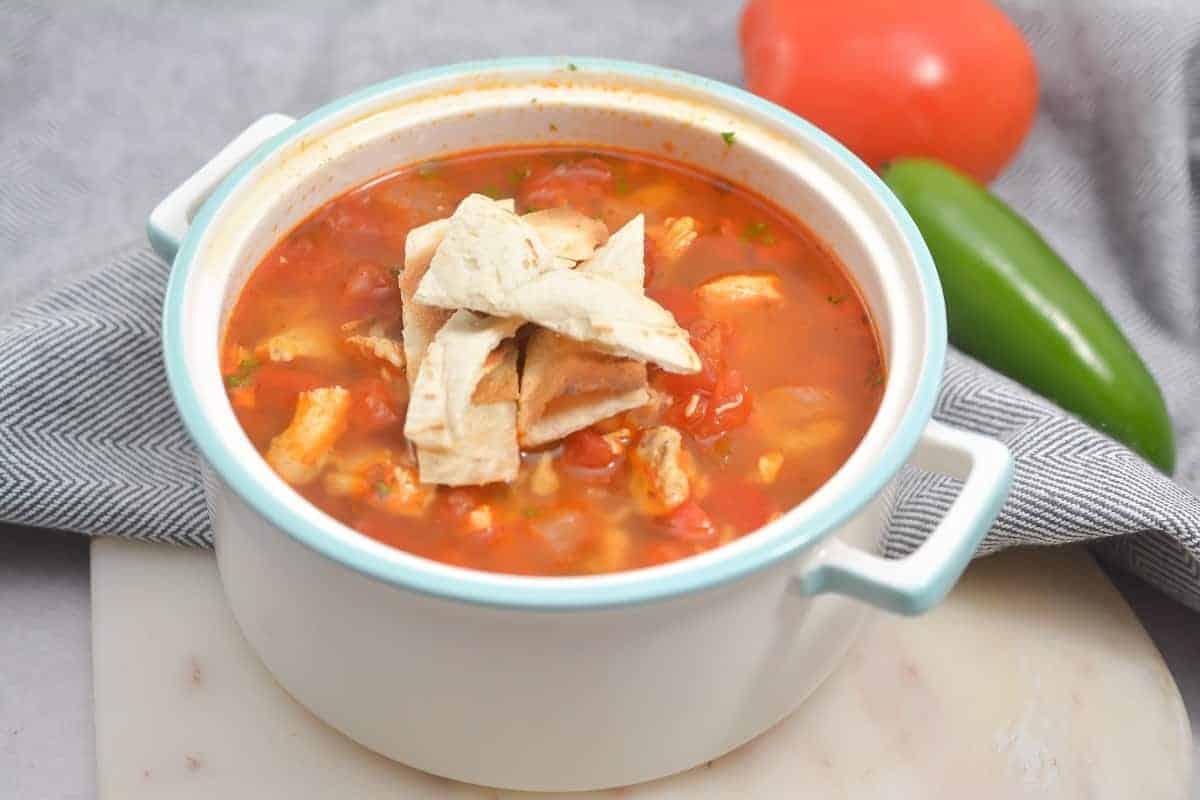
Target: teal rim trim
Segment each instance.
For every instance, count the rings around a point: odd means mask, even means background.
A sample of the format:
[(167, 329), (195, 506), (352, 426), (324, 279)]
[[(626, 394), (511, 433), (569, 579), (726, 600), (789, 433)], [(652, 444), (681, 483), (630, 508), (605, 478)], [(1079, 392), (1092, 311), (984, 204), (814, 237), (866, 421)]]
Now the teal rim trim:
[[(198, 212), (175, 258), (166, 293), (163, 320), (163, 347), (169, 386), (190, 437), (221, 478), (255, 511), (300, 543), (356, 571), (386, 583), (428, 595), (480, 605), (545, 611), (597, 609), (663, 600), (725, 584), (783, 560), (814, 543), (849, 519), (883, 488), (910, 455), (932, 413), (942, 374), (946, 350), (946, 318), (940, 283), (931, 256), (913, 221), (879, 177), (841, 144), (791, 112), (736, 87), (680, 71), (624, 61), (563, 56), (504, 59), (461, 63), (414, 72), (358, 91), (315, 110), (261, 146), (223, 181)], [(732, 557), (665, 574), (647, 574), (645, 579), (606, 584), (602, 577), (564, 582), (558, 578), (524, 578), (496, 581), (497, 576), (461, 568), (448, 575), (404, 563), (383, 560), (327, 534), (286, 504), (274, 501), (223, 443), (220, 431), (203, 415), (193, 382), (184, 362), (184, 300), (198, 245), (216, 212), (247, 175), (284, 143), (294, 139), (329, 116), (379, 94), (420, 83), (498, 71), (563, 71), (571, 63), (581, 70), (594, 70), (671, 82), (713, 95), (768, 117), (833, 153), (874, 191), (895, 218), (918, 262), (930, 338), (916, 390), (897, 430), (864, 480), (835, 500), (822, 518), (762, 541)]]

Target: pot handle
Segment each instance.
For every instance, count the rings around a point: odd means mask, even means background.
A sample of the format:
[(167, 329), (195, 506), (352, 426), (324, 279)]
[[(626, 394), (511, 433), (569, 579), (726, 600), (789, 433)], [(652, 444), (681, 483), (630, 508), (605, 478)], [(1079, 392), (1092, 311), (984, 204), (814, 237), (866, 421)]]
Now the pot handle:
[(245, 159), (264, 143), (292, 125), (296, 120), (286, 115), (274, 113), (262, 117), (248, 127), (228, 144), (213, 158), (173, 191), (154, 208), (147, 221), (147, 235), (154, 250), (166, 261), (172, 262), (194, 217), (204, 202), (224, 179)]
[(941, 601), (959, 578), (1006, 500), (1012, 482), (1013, 460), (1006, 446), (993, 439), (931, 421), (922, 436), (909, 463), (920, 469), (949, 475), (964, 480), (961, 492), (928, 538), (912, 553), (900, 559), (886, 559), (851, 546), (835, 538), (828, 539), (798, 577), (800, 590), (805, 594), (833, 593), (846, 595), (892, 612), (914, 615), (926, 611)]

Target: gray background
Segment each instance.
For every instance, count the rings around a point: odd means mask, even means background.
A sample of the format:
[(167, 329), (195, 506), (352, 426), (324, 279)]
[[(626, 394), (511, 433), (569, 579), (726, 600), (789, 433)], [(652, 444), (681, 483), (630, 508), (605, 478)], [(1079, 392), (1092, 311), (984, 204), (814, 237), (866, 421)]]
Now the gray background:
[[(416, 68), (455, 60), (536, 53), (618, 56), (677, 67), (735, 83), (741, 78), (734, 32), (740, 3), (735, 0), (454, 1), (333, 4), (289, 3), (287, 12), (265, 3), (0, 3), (0, 171), (10, 182), (0, 198), (0, 315), (54, 281), (104, 264), (107, 255), (140, 242), (147, 210), (247, 123), (268, 110), (298, 115), (352, 89)], [(94, 792), (86, 542), (70, 535), (0, 526), (0, 798), (89, 798)], [(1200, 637), (1194, 616), (1132, 578), (1118, 582), (1163, 648), (1194, 715), (1200, 707)], [(1162, 9), (1167, 2), (1125, 4)]]

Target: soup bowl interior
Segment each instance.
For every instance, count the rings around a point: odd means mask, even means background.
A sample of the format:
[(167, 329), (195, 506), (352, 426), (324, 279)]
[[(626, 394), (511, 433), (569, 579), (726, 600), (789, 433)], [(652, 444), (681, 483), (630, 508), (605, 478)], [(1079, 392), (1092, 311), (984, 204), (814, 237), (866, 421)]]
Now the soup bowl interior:
[[(231, 176), (199, 212), (179, 254), (168, 295), (164, 332), (170, 379), (187, 426), (218, 475), (254, 509), (302, 543), (362, 573), (427, 594), (487, 604), (557, 608), (621, 605), (680, 594), (732, 579), (800, 551), (834, 529), (877, 495), (908, 456), (929, 416), (941, 371), (944, 339), (940, 292), (927, 255), (914, 249), (915, 231), (890, 194), (869, 170), (828, 137), (780, 109), (729, 87), (671, 71), (602, 62), (539, 59), (436, 70), (367, 89), (310, 115), (263, 147)], [(412, 556), (363, 536), (311, 506), (275, 475), (242, 432), (226, 397), (219, 369), (219, 340), (239, 293), (254, 268), (277, 241), (324, 202), (401, 166), (477, 149), (540, 144), (614, 147), (657, 155), (699, 167), (764, 196), (808, 225), (844, 262), (877, 323), (889, 377), (881, 406), (865, 437), (843, 467), (812, 496), (763, 529), (710, 552), (654, 568), (600, 576), (547, 578), (481, 573)], [(779, 342), (779, 358), (787, 358), (786, 343)]]

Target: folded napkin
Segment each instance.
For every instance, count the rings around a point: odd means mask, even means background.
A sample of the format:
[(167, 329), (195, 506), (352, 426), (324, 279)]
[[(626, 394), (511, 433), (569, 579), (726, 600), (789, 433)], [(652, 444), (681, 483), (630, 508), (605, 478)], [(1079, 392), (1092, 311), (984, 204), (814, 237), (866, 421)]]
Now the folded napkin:
[[(1096, 553), (1135, 572), (1195, 609), (1200, 609), (1200, 418), (1200, 167), (1200, 7), (1188, 0), (1143, 5), (1130, 0), (1080, 0), (1044, 6), (1036, 0), (1004, 4), (1034, 43), (1042, 78), (1042, 106), (1032, 138), (998, 186), (999, 193), (1029, 216), (1098, 293), (1145, 357), (1165, 390), (1178, 437), (1178, 468), (1172, 481), (1130, 451), (966, 356), (951, 353), (936, 416), (946, 423), (992, 435), (1009, 445), (1017, 459), (1015, 487), (980, 554), (1014, 546), (1093, 541)], [(11, 25), (0, 22), (5, 52), (16, 53), (0, 101), (29, 112), (0, 118), (0, 250), (7, 261), (0, 280), (64, 271), (36, 246), (54, 218), (56, 237), (94, 265), (0, 317), (0, 519), (30, 525), (199, 546), (210, 545), (209, 519), (196, 459), (167, 393), (159, 346), (159, 313), (168, 268), (140, 242), (140, 219), (114, 231), (127, 245), (112, 252), (110, 238), (72, 237), (74, 219), (88, 220), (84, 186), (97, 204), (130, 188), (95, 184), (63, 142), (59, 117), (103, 119), (112, 96), (79, 92), (97, 57), (131, 75), (153, 73), (172, 53), (146, 44), (175, 30), (166, 20), (110, 20), (120, 9), (92, 10), (117, 43), (65, 68), (57, 61), (81, 15), (43, 18), (33, 6), (4, 13)], [(346, 37), (330, 36), (325, 22), (255, 11), (185, 29), (208, 54), (262, 73), (259, 90), (282, 105), (281, 71), (297, 93), (306, 76), (336, 74), (324, 97), (418, 64), (495, 54), (487, 45), (446, 38), (446, 26), (411, 33), (413, 44), (388, 60), (381, 31), (403, 38), (381, 5), (338, 11)], [(647, 3), (613, 2), (613, 20), (640, 19), (637, 28), (571, 25), (572, 14), (587, 14), (584, 3), (524, 4), (526, 29), (509, 43), (528, 52), (538, 51), (548, 32), (587, 29), (580, 51), (662, 62), (729, 80), (736, 60), (731, 4)], [(912, 550), (942, 515), (958, 488), (953, 480), (906, 470), (896, 496), (886, 548), (895, 556)], [(243, 79), (207, 71), (213, 64), (177, 63), (170, 89)], [(113, 150), (138, 151), (146, 128), (100, 138), (109, 150), (91, 153), (100, 171), (119, 161)], [(324, 60), (312, 70), (272, 68), (297, 54), (297, 43), (320, 44), (308, 58)], [(251, 112), (213, 103), (227, 136), (248, 122)], [(156, 194), (168, 188), (160, 176), (142, 174)], [(389, 67), (382, 73), (363, 72), (376, 55)], [(449, 45), (426, 53), (416, 38)], [(302, 97), (296, 111), (317, 104), (322, 95)], [(93, 131), (84, 130), (71, 146), (84, 147)], [(262, 30), (291, 32), (275, 43)], [(184, 126), (173, 129), (182, 142), (192, 131)]]

